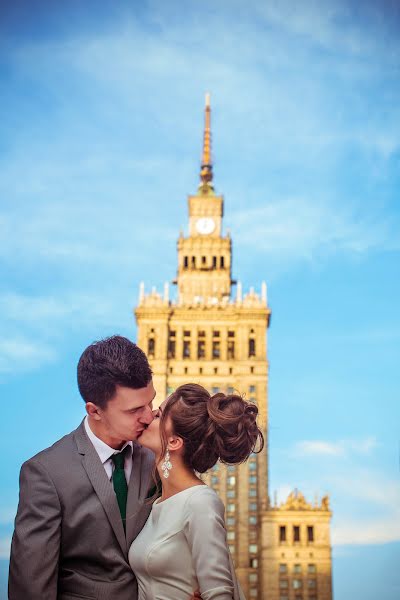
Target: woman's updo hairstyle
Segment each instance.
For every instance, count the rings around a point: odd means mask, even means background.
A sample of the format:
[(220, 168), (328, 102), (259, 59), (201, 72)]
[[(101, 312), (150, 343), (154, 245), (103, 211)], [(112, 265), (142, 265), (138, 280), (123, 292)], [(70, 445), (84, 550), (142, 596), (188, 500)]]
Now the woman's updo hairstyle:
[(169, 415), (172, 423), (173, 434), (184, 439), (184, 452), (183, 459), (188, 467), (200, 473), (208, 471), (218, 460), (227, 464), (238, 464), (244, 462), (252, 452), (260, 452), (264, 445), (263, 435), (256, 422), (258, 410), (256, 405), (246, 401), (240, 396), (235, 394), (227, 395), (223, 393), (217, 393), (211, 396), (205, 388), (197, 384), (186, 384), (177, 388), (175, 392), (169, 397), (162, 414), (160, 425), (163, 447), (162, 457), (165, 452), (167, 444), (167, 437), (165, 429), (166, 420)]

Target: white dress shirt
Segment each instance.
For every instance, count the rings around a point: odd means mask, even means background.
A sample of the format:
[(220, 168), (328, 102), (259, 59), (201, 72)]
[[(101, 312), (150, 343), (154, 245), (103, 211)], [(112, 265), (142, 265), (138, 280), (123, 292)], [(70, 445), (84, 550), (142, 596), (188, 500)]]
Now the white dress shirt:
[(125, 457), (124, 470), (127, 483), (129, 484), (130, 477), (132, 469), (132, 457), (133, 445), (132, 441), (127, 441), (119, 451), (109, 446), (95, 435), (90, 428), (87, 415), (84, 421), (85, 430), (97, 453), (103, 465), (109, 479), (110, 480), (112, 479), (112, 475), (114, 468), (114, 464), (111, 458), (113, 454), (117, 454), (123, 451), (128, 445), (131, 451), (127, 453)]

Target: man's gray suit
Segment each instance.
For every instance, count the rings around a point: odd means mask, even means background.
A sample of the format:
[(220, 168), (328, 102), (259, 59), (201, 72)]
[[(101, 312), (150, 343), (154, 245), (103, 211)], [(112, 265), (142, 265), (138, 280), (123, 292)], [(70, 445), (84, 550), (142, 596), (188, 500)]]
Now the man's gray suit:
[(83, 423), (77, 429), (31, 459), (22, 466), (20, 478), (20, 497), (11, 550), (9, 588), (9, 600), (74, 600), (78, 598), (89, 600), (137, 600), (137, 583), (128, 563), (129, 546), (141, 530), (152, 507), (146, 497), (153, 485), (152, 472), (155, 455), (134, 442), (132, 471), (128, 491), (126, 535), (124, 530), (114, 490), (96, 451), (88, 438)]

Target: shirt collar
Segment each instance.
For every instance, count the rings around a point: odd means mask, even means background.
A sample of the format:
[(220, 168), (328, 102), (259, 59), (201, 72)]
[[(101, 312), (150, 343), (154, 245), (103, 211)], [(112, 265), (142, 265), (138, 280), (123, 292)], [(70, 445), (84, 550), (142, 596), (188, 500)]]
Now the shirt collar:
[(116, 453), (122, 452), (128, 445), (131, 449), (130, 455), (132, 455), (133, 443), (132, 441), (127, 441), (119, 451), (114, 449), (109, 446), (94, 434), (89, 425), (88, 418), (86, 415), (84, 423), (85, 430), (89, 438), (98, 454), (100, 459), (103, 464), (110, 459), (112, 455)]

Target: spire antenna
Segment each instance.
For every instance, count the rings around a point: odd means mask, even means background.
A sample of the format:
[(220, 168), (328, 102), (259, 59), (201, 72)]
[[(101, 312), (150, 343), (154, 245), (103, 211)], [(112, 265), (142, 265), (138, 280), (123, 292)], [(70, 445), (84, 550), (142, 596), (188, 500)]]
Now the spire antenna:
[(213, 178), (211, 150), (211, 115), (210, 94), (206, 92), (205, 99), (205, 122), (204, 127), (203, 148), (200, 175), (201, 182), (200, 186), (205, 192), (207, 188), (213, 189), (212, 182)]

